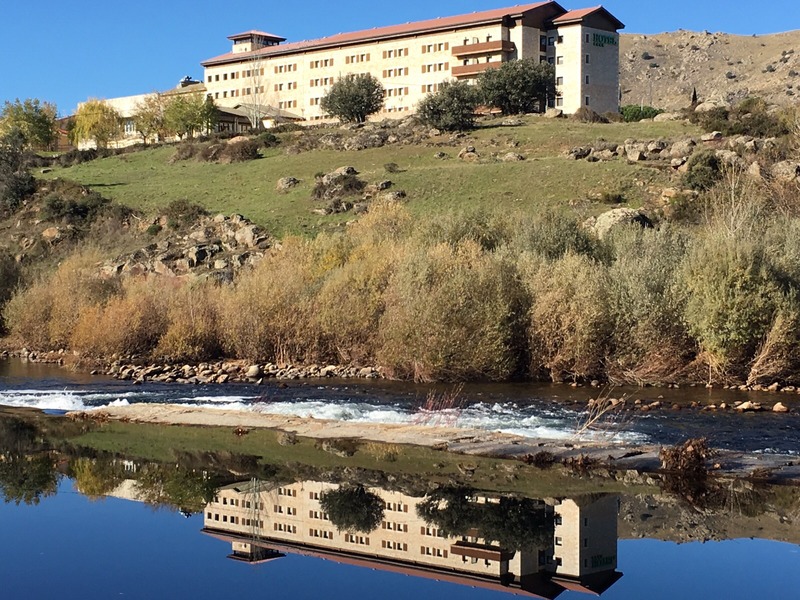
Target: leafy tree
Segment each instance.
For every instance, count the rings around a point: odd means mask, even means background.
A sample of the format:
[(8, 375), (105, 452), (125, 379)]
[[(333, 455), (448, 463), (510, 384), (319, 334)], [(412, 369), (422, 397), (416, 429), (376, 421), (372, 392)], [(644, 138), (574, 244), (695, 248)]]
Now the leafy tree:
[(166, 128), (169, 132), (174, 133), (180, 139), (193, 137), (195, 133), (200, 133), (212, 129), (216, 119), (216, 110), (212, 99), (199, 92), (176, 95), (169, 98), (166, 102), (164, 109), (164, 117)]
[(71, 474), (79, 491), (91, 499), (95, 499), (105, 496), (122, 483), (124, 476), (121, 469), (108, 458), (91, 459), (83, 457), (79, 457), (72, 462), (70, 466)]
[(459, 131), (473, 128), (475, 124), (474, 115), (480, 100), (478, 91), (475, 87), (464, 81), (458, 82), (443, 82), (437, 92), (427, 95), (418, 105), (417, 114), (421, 121), (427, 125), (446, 131)]
[(379, 111), (383, 105), (384, 88), (376, 77), (367, 73), (348, 74), (333, 84), (327, 94), (322, 98), (320, 106), (323, 111), (347, 123), (364, 123), (370, 115)]
[(213, 498), (216, 487), (214, 481), (204, 476), (201, 471), (187, 469), (170, 465), (148, 464), (140, 472), (140, 476), (136, 483), (136, 490), (145, 502), (157, 506), (165, 506), (192, 512), (201, 512), (207, 503)]
[(147, 96), (140, 102), (136, 104), (133, 115), (134, 125), (137, 131), (142, 137), (143, 143), (147, 144), (148, 138), (159, 137), (163, 136), (166, 128), (165, 123), (165, 107), (166, 103), (164, 97), (160, 94), (156, 93)]
[(34, 178), (25, 167), (25, 137), (19, 129), (13, 129), (0, 138), (0, 215), (6, 212), (12, 212), (18, 208), (24, 198), (35, 191), (36, 185)]
[(502, 63), (499, 68), (485, 71), (478, 77), (478, 84), (484, 101), (487, 105), (500, 109), (503, 114), (517, 114), (538, 111), (543, 112), (547, 105), (547, 99), (553, 97), (556, 91), (554, 67), (548, 63), (543, 63), (531, 58)]
[(107, 148), (110, 141), (116, 139), (119, 134), (121, 117), (115, 109), (102, 100), (91, 99), (80, 105), (75, 115), (74, 124), (71, 134), (75, 143), (87, 140), (94, 140), (98, 148)]
[(373, 493), (368, 491), (361, 485), (355, 486), (342, 486), (337, 489), (325, 491), (320, 497), (320, 504), (323, 510), (327, 512), (332, 523), (341, 531), (368, 533), (377, 529), (383, 518), (384, 512), (384, 503), (380, 497)]
[(56, 106), (47, 102), (41, 102), (37, 99), (27, 99), (23, 101), (17, 99), (13, 102), (6, 101), (0, 115), (0, 134), (5, 134), (14, 129), (18, 130), (23, 136), (27, 146), (42, 149), (50, 147), (56, 139), (57, 135), (56, 121), (57, 111)]
[(21, 272), (18, 264), (12, 255), (4, 250), (0, 250), (0, 336), (6, 331), (4, 318), (2, 312), (3, 307), (13, 294), (19, 284), (21, 277)]

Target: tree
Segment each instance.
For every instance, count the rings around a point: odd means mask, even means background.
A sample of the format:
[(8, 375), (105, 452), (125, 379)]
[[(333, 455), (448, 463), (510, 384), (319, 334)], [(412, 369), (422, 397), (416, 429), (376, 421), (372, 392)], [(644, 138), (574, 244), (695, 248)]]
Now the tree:
[(91, 99), (80, 105), (75, 115), (74, 126), (71, 133), (74, 143), (93, 139), (98, 148), (106, 148), (109, 142), (117, 138), (120, 130), (121, 115), (103, 100)]
[(552, 98), (556, 91), (554, 67), (548, 63), (542, 63), (535, 59), (530, 58), (503, 63), (499, 68), (485, 71), (477, 78), (483, 101), (488, 105), (500, 109), (503, 114), (518, 114), (538, 111), (543, 112), (546, 108), (548, 98)]
[(438, 91), (427, 95), (418, 105), (417, 114), (421, 121), (427, 125), (446, 131), (454, 131), (470, 129), (475, 125), (474, 116), (479, 100), (478, 90), (467, 82), (462, 81), (458, 82), (443, 82)]
[(213, 127), (216, 117), (216, 110), (212, 99), (199, 92), (175, 95), (167, 99), (164, 111), (165, 127), (181, 139), (185, 137), (193, 137), (195, 133), (210, 131)]
[(364, 123), (370, 115), (379, 111), (383, 105), (384, 89), (379, 80), (371, 74), (362, 73), (360, 74), (347, 74), (332, 85), (330, 89), (320, 102), (321, 109), (326, 113), (337, 118), (346, 123)]
[(0, 138), (0, 215), (17, 209), (25, 197), (33, 193), (36, 188), (35, 180), (26, 167), (25, 138), (21, 131), (17, 129), (12, 129)]
[(13, 102), (6, 101), (0, 115), (0, 134), (5, 134), (14, 129), (18, 130), (23, 136), (27, 146), (42, 149), (48, 148), (55, 142), (57, 135), (56, 121), (57, 111), (56, 106), (47, 102), (41, 102), (37, 99), (27, 99), (23, 101), (17, 99)]
[(368, 533), (377, 529), (383, 519), (384, 511), (384, 504), (381, 498), (375, 494), (366, 490), (362, 485), (355, 486), (342, 486), (337, 489), (323, 492), (320, 497), (320, 504), (338, 530), (343, 531)]
[(137, 103), (134, 109), (133, 117), (134, 125), (137, 131), (142, 137), (143, 143), (147, 143), (148, 138), (158, 137), (159, 138), (163, 136), (165, 131), (165, 99), (161, 94), (155, 93), (145, 97), (141, 102)]

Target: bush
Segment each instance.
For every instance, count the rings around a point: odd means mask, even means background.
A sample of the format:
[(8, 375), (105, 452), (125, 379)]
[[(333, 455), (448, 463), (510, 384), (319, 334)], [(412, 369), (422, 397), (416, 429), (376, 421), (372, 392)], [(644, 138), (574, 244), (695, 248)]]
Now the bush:
[(198, 204), (192, 203), (185, 199), (178, 199), (169, 203), (163, 212), (167, 220), (167, 225), (172, 229), (181, 229), (187, 227), (191, 227), (204, 217), (208, 215), (208, 211), (203, 207)]
[(707, 190), (713, 187), (721, 178), (722, 174), (721, 170), (722, 166), (721, 162), (713, 150), (708, 149), (696, 152), (690, 157), (687, 163), (687, 171), (683, 178), (684, 185), (696, 190)]
[(762, 98), (747, 98), (733, 108), (718, 107), (708, 111), (698, 113), (694, 112), (690, 114), (690, 121), (698, 125), (706, 131), (719, 131), (727, 136), (740, 135), (748, 135), (756, 137), (779, 137), (789, 133), (789, 129), (779, 113), (770, 112), (767, 104)]
[(176, 288), (170, 296), (166, 312), (167, 321), (165, 330), (158, 340), (158, 345), (153, 351), (154, 355), (172, 361), (198, 361), (214, 358), (221, 355), (222, 349), (219, 327), (221, 323), (218, 312), (218, 302), (219, 290), (210, 279), (196, 285), (186, 284)]
[(479, 102), (478, 91), (466, 82), (443, 82), (437, 92), (429, 94), (419, 102), (417, 109), (417, 115), (421, 122), (429, 126), (446, 131), (455, 131), (472, 129), (475, 125), (475, 110)]
[(70, 197), (64, 193), (52, 192), (45, 197), (42, 215), (44, 219), (52, 221), (60, 221), (71, 224), (80, 224), (93, 221), (108, 208), (111, 201), (94, 192), (87, 192), (76, 197)]
[(608, 275), (604, 266), (584, 256), (566, 254), (561, 258), (525, 275), (525, 283), (533, 300), (528, 316), (528, 336), (531, 355), (530, 370), (531, 374), (548, 373), (553, 382), (567, 379), (585, 379), (604, 376), (603, 362), (608, 350), (613, 326), (610, 317), (607, 283)]
[(3, 317), (3, 309), (7, 301), (11, 298), (20, 282), (22, 273), (16, 260), (6, 250), (0, 250), (0, 336), (6, 332), (5, 323)]
[(473, 241), (463, 241), (453, 245), (440, 244), (429, 248), (424, 246), (412, 248), (397, 265), (386, 292), (386, 308), (380, 323), (378, 360), (392, 375), (420, 380), (505, 379), (519, 371), (522, 342), (518, 335), (521, 328), (519, 320), (524, 302), (524, 293), (510, 264), (483, 250)]
[(261, 147), (266, 148), (272, 148), (280, 144), (280, 139), (275, 133), (268, 131), (260, 133), (256, 138), (256, 141)]
[(721, 366), (728, 366), (733, 372), (751, 359), (758, 345), (771, 326), (782, 292), (768, 258), (760, 244), (712, 230), (694, 244), (681, 269), (679, 276), (679, 285), (685, 292), (687, 297), (684, 318), (690, 330), (702, 346)]
[(624, 122), (638, 122), (644, 119), (651, 119), (664, 111), (649, 106), (631, 105), (627, 105), (620, 108), (620, 111)]
[(230, 163), (243, 162), (257, 159), (261, 157), (259, 149), (261, 144), (254, 140), (241, 140), (234, 142), (230, 142), (224, 145), (220, 152), (217, 161), (224, 164)]

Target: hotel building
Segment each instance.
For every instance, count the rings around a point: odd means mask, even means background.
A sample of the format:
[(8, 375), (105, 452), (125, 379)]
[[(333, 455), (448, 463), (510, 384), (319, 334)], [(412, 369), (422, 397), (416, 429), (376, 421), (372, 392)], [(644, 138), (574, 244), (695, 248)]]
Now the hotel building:
[[(291, 553), (327, 559), (332, 561), (490, 589), (514, 592), (541, 598), (554, 598), (566, 589), (593, 594), (602, 593), (622, 576), (617, 570), (617, 534), (618, 496), (601, 494), (571, 499), (539, 500), (540, 509), (554, 522), (553, 538), (541, 547), (522, 550), (504, 547), (481, 537), (480, 531), (472, 530), (463, 536), (451, 537), (425, 522), (416, 512), (417, 504), (423, 499), (399, 492), (374, 488), (370, 490), (384, 501), (384, 515), (381, 525), (371, 533), (339, 532), (320, 505), (320, 497), (325, 491), (338, 488), (335, 484), (307, 481), (285, 485), (273, 485), (253, 480), (222, 487), (205, 509), (203, 532), (231, 544), (230, 559), (251, 563), (269, 562)], [(478, 503), (497, 502), (497, 497), (479, 494), (471, 500)]]
[(284, 37), (261, 31), (249, 31), (230, 36), (232, 51), (203, 61), (205, 90), (220, 107), (234, 107), (248, 104), (267, 105), (293, 113), (307, 121), (328, 120), (319, 103), (336, 80), (349, 73), (369, 73), (378, 78), (385, 90), (385, 104), (377, 119), (405, 115), (414, 111), (418, 102), (448, 80), (474, 81), (479, 74), (509, 61), (529, 58), (554, 64), (558, 92), (551, 104), (570, 115), (584, 105), (598, 112), (617, 111), (619, 107), (619, 51), (617, 31), (625, 26), (602, 6), (568, 11), (554, 0), (512, 7), (336, 35), (311, 41), (287, 43)]

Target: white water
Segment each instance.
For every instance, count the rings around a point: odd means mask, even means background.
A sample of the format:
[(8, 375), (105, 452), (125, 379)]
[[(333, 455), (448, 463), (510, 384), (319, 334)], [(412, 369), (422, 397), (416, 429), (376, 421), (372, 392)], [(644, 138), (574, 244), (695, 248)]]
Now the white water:
[[(244, 411), (363, 423), (400, 424), (413, 424), (467, 428), (508, 433), (532, 438), (567, 439), (575, 437), (576, 415), (565, 410), (559, 413), (548, 412), (530, 407), (520, 407), (514, 403), (479, 403), (462, 408), (431, 412), (397, 404), (376, 404), (352, 401), (332, 402), (321, 399), (300, 399), (275, 402), (264, 402), (254, 395), (189, 396), (180, 394), (181, 388), (175, 388), (169, 394), (143, 390), (120, 393), (113, 393), (82, 390), (0, 390), (0, 404), (16, 407), (28, 407), (46, 410), (89, 410), (112, 406), (125, 406), (136, 403), (170, 403), (226, 411)], [(641, 441), (646, 437), (639, 433), (617, 431), (612, 440)], [(590, 439), (602, 436), (608, 438), (607, 433), (587, 432), (581, 438)]]

